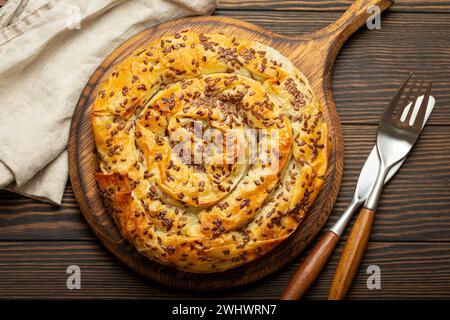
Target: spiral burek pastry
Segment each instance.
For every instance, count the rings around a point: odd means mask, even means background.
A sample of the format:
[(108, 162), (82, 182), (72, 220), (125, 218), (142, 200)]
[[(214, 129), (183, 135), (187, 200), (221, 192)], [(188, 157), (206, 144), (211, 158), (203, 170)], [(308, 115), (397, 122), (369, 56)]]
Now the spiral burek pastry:
[(234, 38), (221, 34), (202, 34), (186, 30), (150, 43), (121, 62), (101, 86), (92, 110), (92, 122), (99, 163), (96, 179), (109, 210), (124, 237), (148, 258), (184, 271), (205, 273), (221, 271), (236, 267), (266, 254), (295, 231), (322, 186), (327, 167), (329, 142), (321, 108), (304, 75), (286, 58), (272, 48), (258, 43)]

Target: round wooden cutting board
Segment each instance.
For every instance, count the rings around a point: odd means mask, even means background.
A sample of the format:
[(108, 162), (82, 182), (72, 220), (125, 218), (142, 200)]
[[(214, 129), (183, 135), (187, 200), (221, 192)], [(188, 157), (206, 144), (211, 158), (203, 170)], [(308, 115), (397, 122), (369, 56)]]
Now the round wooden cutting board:
[[(183, 288), (202, 290), (214, 290), (246, 284), (261, 278), (283, 267), (299, 254), (318, 233), (326, 221), (332, 209), (338, 192), (343, 171), (343, 144), (340, 123), (331, 94), (331, 74), (333, 62), (344, 41), (356, 30), (365, 23), (369, 15), (367, 9), (375, 4), (382, 10), (392, 5), (392, 0), (357, 0), (335, 23), (321, 30), (302, 37), (288, 37), (271, 32), (251, 24), (229, 18), (217, 17), (204, 17), (186, 18), (161, 24), (146, 30), (128, 40), (107, 57), (90, 78), (79, 99), (72, 121), (69, 145), (69, 159), (71, 183), (80, 207), (89, 225), (100, 240), (116, 257), (135, 271), (149, 278), (167, 285)], [(332, 145), (326, 181), (318, 197), (297, 231), (270, 253), (254, 261), (237, 268), (225, 272), (210, 274), (196, 274), (183, 272), (151, 261), (137, 252), (134, 247), (123, 239), (111, 217), (107, 214), (94, 177), (96, 166), (96, 158), (90, 118), (91, 106), (98, 91), (97, 87), (112, 70), (119, 63), (134, 50), (159, 37), (181, 31), (187, 29), (208, 33), (222, 33), (259, 42), (275, 48), (290, 59), (307, 77), (320, 102), (322, 103)]]

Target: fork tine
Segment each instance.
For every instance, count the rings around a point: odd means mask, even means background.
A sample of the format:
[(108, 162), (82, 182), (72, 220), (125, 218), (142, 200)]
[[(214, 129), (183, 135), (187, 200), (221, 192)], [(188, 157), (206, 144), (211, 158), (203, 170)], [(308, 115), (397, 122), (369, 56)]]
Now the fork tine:
[(432, 81), (429, 81), (429, 83), (427, 87), (426, 92), (419, 108), (419, 110), (416, 117), (413, 125), (413, 129), (417, 132), (420, 132), (422, 128), (425, 116), (427, 109), (430, 96), (431, 95)]
[[(411, 103), (411, 105), (405, 118), (405, 123), (409, 123), (409, 120), (415, 108), (416, 98), (417, 100), (417, 95), (415, 95), (412, 100)], [(408, 91), (408, 93), (404, 100), (403, 108), (404, 107), (405, 109), (408, 105), (408, 102), (410, 98), (412, 93), (416, 87), (416, 80), (414, 77), (413, 82), (413, 84)], [(398, 114), (397, 118), (400, 119), (403, 113), (403, 112)], [(423, 81), (422, 84), (423, 86)]]
[(416, 94), (415, 93), (413, 100), (412, 98), (411, 106), (406, 117), (404, 121), (406, 125), (409, 125), (410, 121), (415, 109), (416, 102), (420, 92), (422, 92), (422, 90), (424, 86), (425, 80), (422, 80), (419, 86), (418, 86)]
[(410, 79), (413, 74), (411, 71), (406, 79), (402, 84), (393, 97), (391, 101), (389, 106), (386, 109), (383, 115), (382, 119), (386, 119), (386, 120), (392, 117), (405, 88)]

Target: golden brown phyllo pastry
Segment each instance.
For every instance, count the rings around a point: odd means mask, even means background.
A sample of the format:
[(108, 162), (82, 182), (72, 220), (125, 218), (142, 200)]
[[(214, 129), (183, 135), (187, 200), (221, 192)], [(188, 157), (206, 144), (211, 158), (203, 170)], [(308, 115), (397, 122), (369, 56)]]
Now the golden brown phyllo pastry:
[(221, 271), (236, 267), (266, 254), (296, 230), (321, 187), (327, 167), (327, 127), (322, 115), (321, 108), (304, 75), (286, 58), (271, 47), (221, 34), (202, 34), (185, 31), (157, 40), (137, 50), (120, 64), (102, 85), (92, 109), (92, 121), (99, 162), (96, 178), (111, 214), (123, 235), (142, 254), (153, 260), (188, 272), (205, 273)]

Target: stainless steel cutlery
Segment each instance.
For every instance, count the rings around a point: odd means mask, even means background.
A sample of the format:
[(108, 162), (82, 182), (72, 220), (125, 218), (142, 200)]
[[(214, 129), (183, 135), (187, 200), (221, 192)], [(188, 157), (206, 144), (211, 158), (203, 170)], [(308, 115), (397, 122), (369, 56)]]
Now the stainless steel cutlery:
[(358, 208), (364, 203), (365, 205), (358, 216), (347, 241), (329, 293), (329, 299), (341, 299), (346, 296), (363, 256), (369, 237), (374, 218), (374, 214), (383, 185), (388, 182), (401, 166), (418, 137), (434, 107), (434, 98), (430, 95), (431, 89), (431, 83), (422, 82), (418, 86), (416, 80), (411, 81), (412, 75), (411, 73), (398, 90), (385, 112), (378, 127), (377, 144), (372, 150), (361, 171), (351, 203), (331, 229), (324, 234), (296, 271), (281, 298), (286, 300), (299, 299), (308, 290), (327, 262), (351, 218)]

